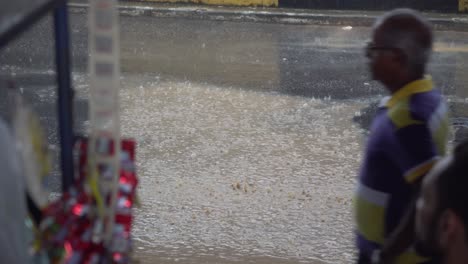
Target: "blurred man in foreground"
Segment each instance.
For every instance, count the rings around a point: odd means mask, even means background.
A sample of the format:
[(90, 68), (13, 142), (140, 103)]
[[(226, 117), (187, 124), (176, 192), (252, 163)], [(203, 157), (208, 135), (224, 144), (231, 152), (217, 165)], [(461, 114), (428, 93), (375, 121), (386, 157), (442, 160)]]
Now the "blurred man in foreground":
[(21, 166), (14, 139), (9, 130), (2, 120), (0, 120), (0, 144), (1, 148), (0, 157), (0, 225), (2, 229), (0, 233), (0, 263), (14, 263), (23, 264), (30, 263), (29, 252), (28, 236), (25, 222), (27, 215), (26, 202), (26, 198), (25, 194), (26, 190), (25, 184), (21, 172)]
[(414, 205), (421, 180), (440, 157), (445, 155), (449, 127), (447, 107), (439, 91), (435, 89), (431, 77), (425, 76), (426, 68), (432, 49), (433, 38), (430, 24), (416, 12), (408, 9), (397, 9), (386, 14), (377, 21), (373, 28), (372, 39), (366, 47), (366, 54), (373, 79), (382, 83), (391, 96), (383, 100), (372, 124), (358, 183), (355, 204), (357, 232), (357, 244), (359, 255), (358, 263), (428, 263), (429, 259), (422, 257), (413, 250), (411, 246), (414, 242)]
[(417, 245), (421, 250), (436, 254), (443, 264), (464, 264), (468, 263), (468, 193), (467, 189), (468, 183), (468, 141), (458, 146), (452, 155), (440, 161), (428, 175), (424, 180), (421, 193), (417, 202), (416, 225), (417, 236), (419, 241)]

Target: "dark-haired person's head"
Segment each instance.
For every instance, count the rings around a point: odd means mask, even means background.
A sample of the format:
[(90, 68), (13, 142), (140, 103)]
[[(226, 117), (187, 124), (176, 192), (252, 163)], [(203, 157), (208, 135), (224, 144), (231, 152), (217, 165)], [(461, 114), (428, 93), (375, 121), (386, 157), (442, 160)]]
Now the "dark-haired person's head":
[(366, 55), (369, 60), (369, 66), (373, 79), (377, 80), (383, 83), (390, 92), (394, 92), (410, 82), (419, 79), (423, 77), (432, 51), (433, 39), (432, 30), (429, 22), (425, 19), (416, 11), (409, 9), (397, 9), (387, 13), (379, 19), (378, 19), (373, 28), (372, 39), (368, 44), (366, 48)]
[(418, 248), (425, 251), (430, 254), (439, 256), (446, 264), (459, 263), (468, 263), (468, 142), (464, 142), (457, 147), (453, 154), (441, 160), (425, 178), (423, 182), (420, 196), (417, 203), (416, 222), (416, 231), (418, 238)]

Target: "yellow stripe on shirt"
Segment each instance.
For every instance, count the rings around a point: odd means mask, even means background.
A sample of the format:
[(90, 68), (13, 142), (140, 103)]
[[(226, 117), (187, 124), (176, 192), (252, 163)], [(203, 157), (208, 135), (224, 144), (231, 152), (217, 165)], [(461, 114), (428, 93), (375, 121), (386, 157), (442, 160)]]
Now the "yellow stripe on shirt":
[(399, 129), (407, 127), (411, 125), (423, 124), (423, 122), (413, 119), (411, 115), (409, 103), (409, 98), (406, 98), (401, 101), (397, 102), (392, 108), (388, 109), (388, 115), (390, 119), (393, 123), (397, 129)]
[(357, 190), (357, 196), (355, 199), (355, 209), (358, 232), (367, 240), (380, 244), (384, 243), (385, 209), (388, 203), (389, 195), (387, 193), (375, 190), (360, 183)]
[(391, 99), (387, 102), (386, 107), (391, 108), (397, 104), (399, 102), (404, 100), (404, 99), (409, 97), (414, 94), (420, 93), (427, 92), (432, 90), (434, 85), (433, 86), (432, 78), (426, 75), (424, 79), (417, 80), (410, 83), (405, 86), (392, 95)]
[(412, 251), (408, 251), (410, 252), (406, 252), (398, 256), (394, 263), (397, 264), (414, 264), (427, 262), (430, 259), (426, 258), (425, 258)]
[(407, 172), (406, 172), (404, 176), (405, 180), (409, 183), (413, 183), (420, 179), (423, 176), (429, 172), (435, 164), (439, 158), (440, 157), (434, 157), (432, 159), (422, 163), (414, 167)]

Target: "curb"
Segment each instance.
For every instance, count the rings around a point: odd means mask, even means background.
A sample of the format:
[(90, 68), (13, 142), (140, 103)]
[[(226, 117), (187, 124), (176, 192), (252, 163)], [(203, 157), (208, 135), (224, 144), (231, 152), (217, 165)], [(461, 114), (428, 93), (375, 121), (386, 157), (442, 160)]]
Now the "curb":
[[(137, 3), (121, 2), (119, 6), (120, 15), (125, 16), (143, 16), (161, 18), (179, 18), (224, 21), (269, 23), (310, 25), (331, 26), (343, 26), (366, 27), (372, 26), (375, 20), (382, 12), (367, 12), (364, 14), (354, 11), (315, 11), (292, 9), (264, 8), (241, 8), (219, 7), (196, 6), (190, 5), (180, 5), (145, 3)], [(464, 31), (468, 32), (468, 17), (456, 15), (442, 15), (431, 13), (425, 13), (433, 25), (435, 30), (444, 31)], [(73, 2), (68, 4), (71, 13), (86, 13), (88, 6), (86, 3)]]

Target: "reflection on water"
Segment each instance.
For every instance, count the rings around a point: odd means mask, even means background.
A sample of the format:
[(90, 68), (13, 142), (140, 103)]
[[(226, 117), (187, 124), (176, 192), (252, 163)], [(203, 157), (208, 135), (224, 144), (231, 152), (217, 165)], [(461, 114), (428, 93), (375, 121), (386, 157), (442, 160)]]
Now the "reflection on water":
[[(335, 263), (349, 262), (353, 256), (351, 202), (357, 168), (361, 152), (362, 131), (353, 123), (352, 118), (366, 103), (362, 101), (339, 101), (315, 99), (232, 89), (223, 89), (208, 85), (196, 85), (191, 83), (163, 82), (151, 77), (147, 82), (136, 76), (125, 78), (122, 93), (122, 122), (124, 134), (139, 139), (138, 162), (141, 183), (140, 194), (144, 203), (137, 213), (135, 231), (137, 254), (144, 260), (146, 256), (157, 256), (158, 261), (197, 263), (193, 258), (212, 258), (213, 263), (236, 261), (245, 262), (254, 260), (259, 256), (271, 256), (266, 262), (288, 258), (300, 261), (326, 260)], [(144, 263), (154, 263), (156, 259), (152, 258)]]

